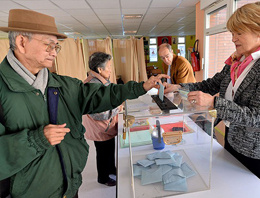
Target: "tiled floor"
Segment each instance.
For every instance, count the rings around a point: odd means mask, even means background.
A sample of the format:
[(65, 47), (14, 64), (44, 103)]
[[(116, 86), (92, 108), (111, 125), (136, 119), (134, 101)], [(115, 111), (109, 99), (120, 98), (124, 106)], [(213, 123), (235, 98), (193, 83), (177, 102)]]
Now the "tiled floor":
[(98, 183), (97, 180), (96, 160), (96, 153), (94, 143), (93, 141), (87, 140), (87, 141), (90, 146), (90, 151), (86, 167), (85, 168), (82, 175), (83, 177), (83, 183), (80, 188), (79, 191), (79, 198), (94, 198), (92, 197), (99, 198), (116, 198), (116, 187), (108, 187), (104, 185)]

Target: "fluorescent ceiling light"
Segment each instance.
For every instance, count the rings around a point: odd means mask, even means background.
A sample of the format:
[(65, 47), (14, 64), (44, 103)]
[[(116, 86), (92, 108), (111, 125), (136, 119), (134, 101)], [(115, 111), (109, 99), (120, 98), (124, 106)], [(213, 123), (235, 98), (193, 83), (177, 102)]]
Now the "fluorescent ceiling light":
[(76, 35), (74, 34), (78, 35), (81, 33), (78, 32), (64, 32), (65, 35)]
[(127, 15), (123, 15), (123, 18), (126, 19), (139, 19), (143, 17), (143, 15), (141, 14), (131, 14)]
[(124, 31), (125, 34), (134, 34), (138, 31)]

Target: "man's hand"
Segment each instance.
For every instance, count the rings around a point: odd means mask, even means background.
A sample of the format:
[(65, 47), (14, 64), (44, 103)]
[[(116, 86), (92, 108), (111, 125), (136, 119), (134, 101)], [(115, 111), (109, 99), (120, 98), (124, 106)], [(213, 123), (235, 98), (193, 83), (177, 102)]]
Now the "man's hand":
[(167, 93), (178, 91), (181, 86), (177, 84), (167, 84), (165, 81), (163, 84), (164, 88), (165, 87), (164, 91), (165, 95)]
[(69, 128), (65, 128), (66, 124), (65, 122), (64, 124), (60, 125), (56, 125), (50, 124), (45, 126), (43, 132), (46, 138), (49, 142), (51, 145), (55, 145), (61, 143), (61, 142), (64, 138), (67, 133), (71, 131), (70, 130)]
[(159, 83), (157, 82), (161, 83), (161, 78), (169, 78), (171, 77), (165, 74), (160, 74), (156, 76), (152, 76), (143, 84), (143, 88), (147, 91), (148, 91), (153, 88), (157, 88), (158, 90), (159, 86), (157, 83)]

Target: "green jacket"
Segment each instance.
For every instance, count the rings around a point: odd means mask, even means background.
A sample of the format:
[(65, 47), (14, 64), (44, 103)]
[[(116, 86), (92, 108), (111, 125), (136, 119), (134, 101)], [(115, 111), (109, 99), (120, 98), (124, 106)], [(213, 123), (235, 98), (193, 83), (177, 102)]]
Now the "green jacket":
[(81, 123), (83, 114), (102, 112), (119, 106), (124, 100), (136, 98), (145, 93), (142, 83), (130, 82), (124, 85), (118, 85), (112, 84), (106, 87), (101, 84), (88, 83), (84, 85), (79, 79), (72, 78), (49, 73), (48, 87), (57, 87), (60, 92), (57, 122), (60, 124), (67, 123), (66, 127), (70, 128), (70, 132), (65, 137), (60, 146), (68, 179), (68, 187), (64, 190), (62, 170), (56, 148), (50, 145), (43, 133), (43, 127), (49, 124), (49, 120), (46, 97), (38, 90), (31, 86), (11, 68), (6, 57), (0, 65), (0, 99), (3, 109), (5, 124), (0, 124), (0, 180), (11, 176), (11, 194), (13, 198), (59, 198), (65, 195), (69, 198), (74, 196), (82, 182), (81, 173), (85, 166), (88, 155), (89, 147), (84, 137), (85, 130)]

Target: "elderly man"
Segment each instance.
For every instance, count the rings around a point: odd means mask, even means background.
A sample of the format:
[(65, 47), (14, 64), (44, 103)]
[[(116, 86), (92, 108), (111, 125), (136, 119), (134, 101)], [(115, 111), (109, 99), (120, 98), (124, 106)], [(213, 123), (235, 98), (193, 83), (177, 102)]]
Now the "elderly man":
[(81, 123), (83, 114), (100, 112), (117, 107), (125, 100), (136, 98), (155, 86), (161, 77), (166, 77), (166, 74), (151, 78), (144, 83), (129, 82), (124, 85), (118, 85), (112, 84), (106, 87), (100, 84), (84, 84), (79, 80), (50, 73), (47, 68), (52, 67), (53, 62), (61, 48), (57, 39), (65, 39), (66, 35), (58, 33), (54, 18), (34, 11), (16, 9), (9, 12), (9, 18), (8, 27), (0, 27), (2, 31), (9, 32), (10, 50), (0, 66), (0, 100), (3, 111), (4, 122), (0, 126), (0, 180), (10, 177), (10, 193), (13, 198), (45, 198), (49, 197), (56, 198), (65, 197), (69, 198), (77, 197), (77, 192), (82, 182), (81, 175), (86, 163), (89, 147), (84, 138), (84, 128)]
[(167, 43), (164, 43), (159, 46), (158, 52), (160, 57), (163, 61), (163, 73), (167, 74), (172, 78), (167, 80), (167, 83), (174, 84), (185, 83), (189, 83), (196, 82), (193, 72), (192, 67), (188, 60), (181, 56), (174, 55), (171, 45)]

